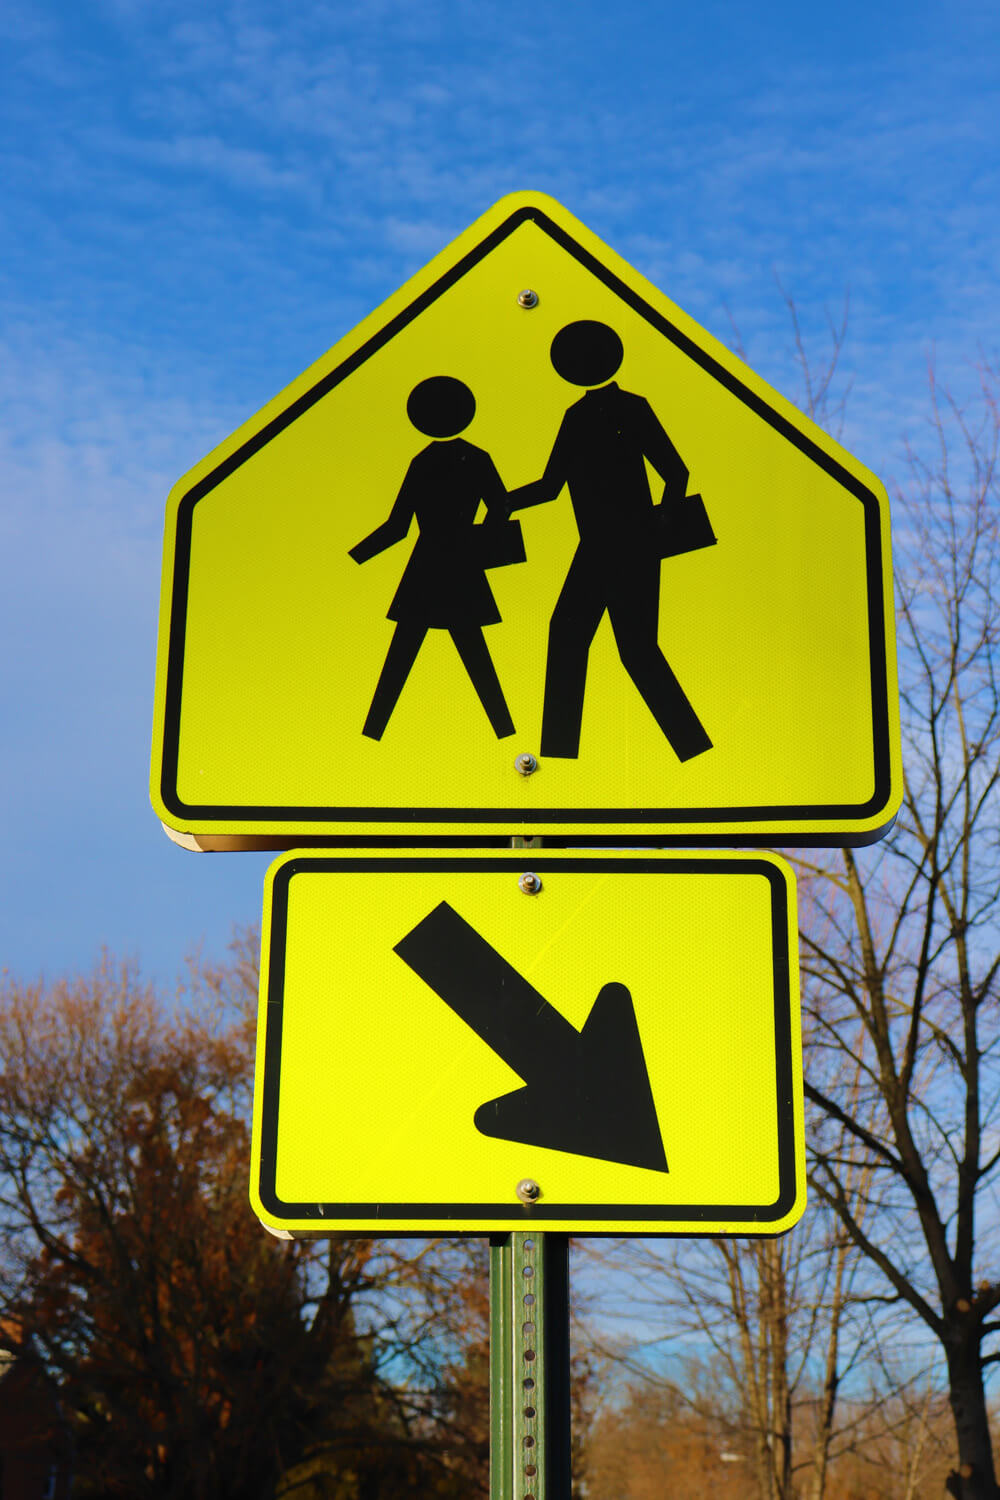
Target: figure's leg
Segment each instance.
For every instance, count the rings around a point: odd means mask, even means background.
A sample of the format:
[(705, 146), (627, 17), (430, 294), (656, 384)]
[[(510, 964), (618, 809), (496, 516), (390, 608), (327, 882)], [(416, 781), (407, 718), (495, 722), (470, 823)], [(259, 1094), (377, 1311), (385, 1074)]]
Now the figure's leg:
[(686, 761), (712, 748), (711, 741), (658, 645), (659, 585), (659, 563), (657, 559), (655, 576), (644, 570), (631, 578), (629, 588), (616, 589), (609, 606), (609, 614), (622, 662), (679, 760)]
[(365, 736), (380, 741), (427, 631), (426, 627), (400, 623), (396, 626), (362, 732)]
[(552, 615), (549, 629), (540, 751), (543, 756), (573, 758), (578, 757), (589, 649), (606, 606), (606, 598), (599, 579), (577, 552)]
[(449, 632), (497, 737), (504, 738), (514, 733), (515, 729), (481, 628), (470, 626), (459, 629), (453, 629)]

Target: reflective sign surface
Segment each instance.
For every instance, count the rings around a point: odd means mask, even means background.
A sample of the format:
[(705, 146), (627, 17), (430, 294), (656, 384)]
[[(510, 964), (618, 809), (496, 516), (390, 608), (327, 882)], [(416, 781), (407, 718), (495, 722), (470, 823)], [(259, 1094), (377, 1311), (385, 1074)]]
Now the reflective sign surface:
[[(549, 198), (522, 194), (503, 201), (174, 488), (167, 515), (152, 785), (153, 804), (168, 827), (202, 842), (292, 843), (298, 838), (536, 834), (700, 842), (867, 842), (891, 823), (900, 796), (887, 504), (879, 481)], [(515, 769), (521, 755), (536, 758), (533, 775)]]
[[(252, 1182), (254, 1209), (268, 1225), (294, 1232), (487, 1231), (524, 1227), (630, 1233), (777, 1232), (796, 1222), (804, 1203), (794, 882), (787, 865), (758, 854), (626, 855), (512, 851), (495, 855), (380, 856), (291, 854), (271, 868), (267, 890)], [(525, 1180), (539, 1185), (534, 1204), (517, 1195)]]

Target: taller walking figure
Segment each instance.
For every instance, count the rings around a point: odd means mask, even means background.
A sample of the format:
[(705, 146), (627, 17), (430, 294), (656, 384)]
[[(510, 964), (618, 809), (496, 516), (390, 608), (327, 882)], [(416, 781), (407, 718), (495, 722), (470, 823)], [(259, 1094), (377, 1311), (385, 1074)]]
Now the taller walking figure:
[(583, 319), (558, 331), (550, 348), (553, 367), (569, 383), (592, 388), (566, 410), (542, 478), (511, 492), (510, 510), (552, 501), (567, 484), (579, 533), (578, 546), (550, 621), (540, 750), (545, 757), (578, 757), (589, 648), (604, 612), (609, 614), (621, 661), (680, 761), (686, 761), (712, 748), (711, 741), (658, 645), (661, 544), (645, 466), (647, 458), (665, 482), (665, 504), (685, 496), (689, 471), (645, 398), (622, 390), (613, 380), (625, 352), (618, 336), (607, 324)]

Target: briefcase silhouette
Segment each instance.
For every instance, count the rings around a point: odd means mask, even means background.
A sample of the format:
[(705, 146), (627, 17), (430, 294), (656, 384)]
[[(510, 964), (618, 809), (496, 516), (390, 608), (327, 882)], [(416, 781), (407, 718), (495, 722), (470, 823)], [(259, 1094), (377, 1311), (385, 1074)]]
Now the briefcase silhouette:
[(664, 498), (654, 509), (656, 539), (660, 558), (668, 558), (715, 545), (717, 541), (701, 493), (696, 493), (668, 501)]
[(497, 520), (488, 517), (474, 528), (477, 536), (480, 565), (485, 569), (522, 563), (527, 560), (520, 521), (513, 518)]

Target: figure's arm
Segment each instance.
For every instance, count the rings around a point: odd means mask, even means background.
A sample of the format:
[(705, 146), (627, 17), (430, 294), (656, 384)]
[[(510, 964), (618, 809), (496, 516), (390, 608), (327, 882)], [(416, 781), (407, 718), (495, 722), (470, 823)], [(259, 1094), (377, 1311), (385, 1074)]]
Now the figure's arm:
[(490, 455), (483, 451), (480, 463), (481, 471), (479, 477), (480, 498), (484, 501), (487, 509), (486, 522), (496, 522), (504, 520), (509, 514), (509, 497), (494, 463)]
[(689, 475), (687, 467), (647, 401), (639, 397), (635, 410), (639, 430), (637, 434), (643, 452), (664, 481), (664, 498), (680, 500), (686, 494)]
[(413, 504), (409, 494), (409, 470), (387, 520), (351, 549), (349, 554), (356, 563), (361, 564), (405, 538), (409, 530), (414, 512)]
[(542, 477), (538, 480), (515, 488), (508, 493), (507, 503), (508, 513), (556, 499), (566, 482), (567, 468), (564, 457), (565, 442), (561, 426)]

